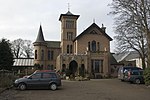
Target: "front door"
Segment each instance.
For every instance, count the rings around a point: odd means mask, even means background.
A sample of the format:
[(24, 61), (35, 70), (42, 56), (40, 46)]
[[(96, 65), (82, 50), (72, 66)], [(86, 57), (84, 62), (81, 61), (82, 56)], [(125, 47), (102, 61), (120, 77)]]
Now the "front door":
[(75, 75), (75, 74), (77, 71), (78, 65), (76, 61), (74, 60), (70, 62), (69, 66), (70, 74)]

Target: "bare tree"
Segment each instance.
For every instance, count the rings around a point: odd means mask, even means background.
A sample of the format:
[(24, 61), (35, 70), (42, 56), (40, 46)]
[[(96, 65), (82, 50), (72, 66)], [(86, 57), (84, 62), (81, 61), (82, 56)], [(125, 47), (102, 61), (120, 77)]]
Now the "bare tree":
[(142, 64), (144, 69), (145, 67), (145, 59), (148, 54), (148, 66), (150, 66), (150, 0), (113, 0), (113, 2), (109, 5), (112, 7), (113, 11), (109, 13), (115, 15), (115, 30), (116, 34), (115, 38), (117, 42), (117, 47), (119, 51), (136, 50), (139, 54), (142, 59)]
[(33, 55), (33, 46), (31, 41), (29, 40), (24, 40), (23, 51), (24, 52), (23, 55), (27, 58), (31, 58)]
[(22, 58), (20, 57), (31, 58), (33, 55), (33, 49), (32, 42), (30, 40), (16, 39), (18, 40), (14, 40), (12, 43), (12, 49), (13, 53), (16, 58)]
[(21, 39), (16, 39), (18, 40), (14, 40), (12, 43), (12, 47), (11, 47), (14, 55), (16, 58), (20, 58), (23, 54), (23, 49), (24, 41)]

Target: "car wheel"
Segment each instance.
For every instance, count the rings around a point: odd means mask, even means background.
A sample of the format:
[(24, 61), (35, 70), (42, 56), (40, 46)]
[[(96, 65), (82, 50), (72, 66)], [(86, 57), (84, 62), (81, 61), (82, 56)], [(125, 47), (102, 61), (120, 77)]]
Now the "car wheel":
[(54, 91), (55, 90), (57, 89), (57, 85), (54, 83), (53, 82), (50, 86), (50, 89)]
[(25, 90), (26, 89), (26, 85), (24, 83), (20, 83), (18, 87), (20, 90)]
[(135, 83), (138, 84), (142, 83), (141, 82), (140, 79), (135, 79)]

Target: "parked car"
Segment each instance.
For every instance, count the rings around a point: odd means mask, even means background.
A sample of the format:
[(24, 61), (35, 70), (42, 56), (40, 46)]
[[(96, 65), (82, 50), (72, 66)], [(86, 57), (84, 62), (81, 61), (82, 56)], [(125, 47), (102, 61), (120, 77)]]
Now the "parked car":
[(140, 70), (142, 69), (138, 67), (126, 66), (122, 66), (124, 67), (120, 67), (118, 71), (118, 79), (122, 81), (125, 81), (125, 73), (130, 70)]
[(125, 81), (127, 81), (133, 83), (139, 84), (144, 83), (143, 70), (130, 70), (126, 72), (125, 75)]
[(55, 72), (48, 70), (39, 70), (37, 71), (36, 71), (32, 74), (28, 76), (21, 78), (15, 80), (14, 85), (16, 87), (21, 90), (24, 90), (30, 88), (50, 88), (51, 90), (55, 90), (59, 87), (57, 86), (61, 86), (61, 79), (59, 75)]

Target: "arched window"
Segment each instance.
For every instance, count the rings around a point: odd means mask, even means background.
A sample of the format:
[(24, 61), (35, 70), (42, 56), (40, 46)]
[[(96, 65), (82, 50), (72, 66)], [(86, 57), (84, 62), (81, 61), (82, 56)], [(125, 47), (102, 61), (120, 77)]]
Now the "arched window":
[(73, 48), (71, 44), (70, 47), (70, 53), (72, 53)]
[(35, 50), (35, 59), (37, 59), (37, 50)]
[(92, 51), (95, 52), (96, 52), (96, 41), (93, 40), (92, 43)]
[(69, 45), (67, 45), (67, 53), (69, 53)]
[(50, 50), (48, 50), (48, 60), (50, 60)]
[(88, 42), (88, 51), (90, 51), (91, 45), (90, 47), (90, 42)]
[(97, 42), (97, 50), (100, 51), (100, 44), (101, 43)]
[(44, 50), (42, 50), (41, 53), (41, 60), (44, 60)]

